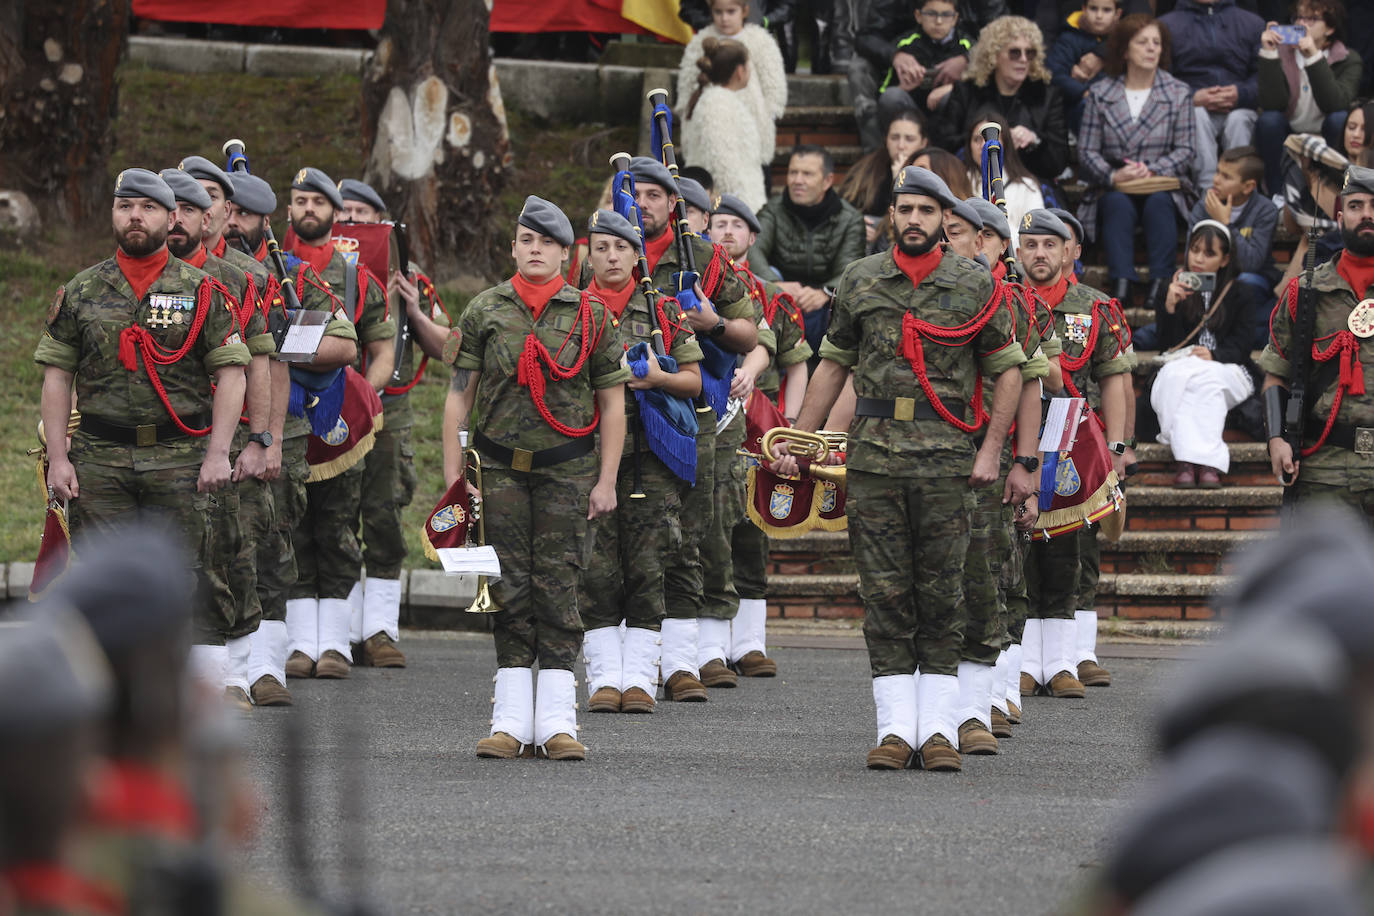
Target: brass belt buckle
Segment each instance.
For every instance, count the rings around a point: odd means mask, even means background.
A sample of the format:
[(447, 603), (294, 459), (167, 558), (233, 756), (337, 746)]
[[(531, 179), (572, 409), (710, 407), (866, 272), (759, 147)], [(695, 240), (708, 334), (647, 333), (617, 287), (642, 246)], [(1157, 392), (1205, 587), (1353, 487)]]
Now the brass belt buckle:
[(906, 397), (899, 397), (894, 400), (893, 413), (893, 419), (900, 421), (910, 421), (914, 420), (915, 407), (916, 402), (914, 398)]
[(1357, 427), (1355, 433), (1354, 452), (1364, 457), (1374, 457), (1374, 428)]
[(154, 425), (140, 425), (135, 428), (136, 438), (136, 444), (139, 446), (148, 446), (155, 445), (157, 441), (157, 427)]
[(531, 470), (532, 464), (533, 452), (531, 451), (519, 448), (512, 449), (511, 466), (512, 470), (527, 472)]

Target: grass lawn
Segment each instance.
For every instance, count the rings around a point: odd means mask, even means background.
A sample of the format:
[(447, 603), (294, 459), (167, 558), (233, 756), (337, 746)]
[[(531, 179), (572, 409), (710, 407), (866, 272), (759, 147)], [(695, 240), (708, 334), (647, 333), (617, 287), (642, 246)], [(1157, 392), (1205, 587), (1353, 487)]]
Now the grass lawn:
[[(243, 74), (225, 75), (173, 74), (126, 65), (120, 72), (121, 90), (111, 177), (123, 167), (138, 165), (156, 169), (175, 165), (186, 155), (199, 154), (218, 162), (222, 143), (233, 136), (243, 140), (254, 171), (282, 190), (301, 165), (315, 165), (337, 179), (361, 174), (363, 153), (358, 135), (360, 80), (347, 76), (276, 79)], [(0, 338), (0, 432), (7, 447), (0, 461), (0, 503), (11, 507), (0, 516), (0, 562), (31, 561), (37, 552), (44, 504), (29, 448), (35, 447), (41, 372), (31, 357), (56, 288), (81, 269), (113, 254), (109, 222), (102, 216), (81, 227), (48, 227), (41, 236), (17, 248), (0, 237), (0, 321), (14, 332)], [(510, 124), (515, 161), (500, 203), (512, 223), (526, 194), (537, 194), (562, 205), (577, 225), (592, 208), (609, 173), (609, 155), (634, 146), (637, 132), (634, 127), (544, 124), (512, 110)], [(424, 380), (411, 391), (416, 419), (413, 435), (420, 486), (405, 519), (411, 565), (429, 565), (418, 545), (423, 520), (442, 493), (440, 419), (448, 378), (447, 369), (433, 363)], [(440, 292), (455, 319), (468, 297), (449, 287)]]

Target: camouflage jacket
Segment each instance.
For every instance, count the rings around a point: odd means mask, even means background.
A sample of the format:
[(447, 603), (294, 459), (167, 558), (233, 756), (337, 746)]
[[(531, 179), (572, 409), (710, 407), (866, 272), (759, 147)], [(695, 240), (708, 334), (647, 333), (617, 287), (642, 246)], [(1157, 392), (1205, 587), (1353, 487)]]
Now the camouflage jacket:
[[(358, 294), (359, 301), (353, 305), (352, 312), (346, 316), (354, 325), (359, 343), (359, 354), (354, 363), (354, 368), (361, 372), (365, 345), (376, 341), (393, 339), (396, 332), (395, 322), (390, 315), (384, 283), (360, 267), (357, 272)], [(341, 301), (345, 299), (347, 263), (342, 253), (335, 251), (320, 276), (324, 283)]]
[[(564, 445), (570, 439), (550, 426), (537, 409), (529, 388), (518, 383), (517, 366), (529, 335), (533, 334), (562, 365), (574, 363), (583, 341), (578, 317), (582, 292), (567, 284), (547, 303), (537, 320), (508, 280), (479, 294), (468, 304), (459, 321), (461, 340), (453, 368), (478, 372), (478, 389), (469, 428), (506, 447), (537, 451)], [(630, 378), (630, 370), (624, 366), (624, 345), (607, 309), (596, 297), (590, 297), (593, 340), (586, 365), (574, 378), (551, 381), (544, 366), (539, 369), (546, 379), (545, 401), (552, 416), (559, 422), (578, 429), (590, 425), (595, 414), (595, 390), (621, 385)], [(559, 465), (558, 473), (574, 476), (595, 474), (597, 455), (590, 453)], [(503, 466), (494, 457), (482, 456), (488, 465)]]
[[(385, 413), (385, 428), (394, 430), (413, 427), (414, 417), (409, 390), (394, 390), (389, 382), (382, 396)], [(411, 278), (417, 284), (419, 295), (418, 307), (436, 323), (448, 327), (451, 321), (441, 302), (432, 281), (420, 271), (415, 264), (410, 263)], [(423, 351), (417, 353), (418, 347), (412, 330), (402, 347), (399, 363), (395, 368), (393, 378), (398, 380), (398, 388), (405, 388), (415, 379), (418, 368), (417, 363), (423, 360)], [(395, 315), (398, 331), (400, 326), (400, 310), (405, 308), (404, 300), (399, 299), (392, 304), (398, 310)]]
[[(913, 398), (919, 404), (928, 401), (909, 361), (902, 354), (904, 316), (909, 312), (916, 318), (942, 327), (958, 327), (981, 314), (993, 291), (992, 275), (971, 260), (946, 252), (937, 267), (915, 290), (889, 251), (859, 259), (845, 270), (836, 292), (830, 327), (821, 345), (820, 356), (852, 370), (857, 396), (886, 399)], [(855, 417), (849, 432), (848, 466), (857, 470), (893, 476), (936, 477), (968, 476), (975, 453), (972, 436), (939, 418), (908, 420)], [(928, 338), (923, 341), (927, 375), (934, 394), (947, 406), (961, 401), (966, 407), (960, 420), (971, 421), (976, 383), (980, 374), (993, 378), (1026, 362), (1025, 354), (1017, 344), (1011, 312), (1005, 308), (997, 309), (973, 341), (949, 345)]]
[[(1100, 409), (1100, 381), (1109, 376), (1131, 372), (1136, 362), (1129, 346), (1130, 333), (1119, 311), (1109, 305), (1111, 300), (1106, 293), (1081, 283), (1069, 282), (1061, 302), (1051, 303), (1055, 317), (1055, 332), (1061, 344), (1061, 365), (1065, 379), (1096, 409)], [(1083, 359), (1083, 366), (1072, 372), (1069, 364)], [(1085, 349), (1090, 342), (1093, 346), (1092, 353), (1085, 356)], [(1066, 383), (1065, 395), (1071, 394)]]
[[(618, 320), (612, 319), (613, 326), (617, 324), (625, 350), (640, 342), (651, 343), (653, 329), (658, 326), (658, 316), (652, 314), (647, 301), (642, 293), (636, 290), (627, 303)], [(701, 362), (702, 351), (694, 335), (683, 319), (681, 309), (676, 300), (665, 296), (662, 300), (665, 315), (671, 325), (683, 328), (664, 340), (670, 356), (681, 366)], [(631, 390), (626, 390), (627, 435), (622, 454), (633, 454), (634, 426), (639, 423), (637, 400)], [(649, 448), (646, 438), (640, 435), (640, 450), (645, 451)]]
[(791, 300), (776, 283), (763, 279), (748, 271), (747, 264), (740, 265), (748, 276), (753, 297), (760, 305), (772, 344), (770, 351), (772, 358), (769, 365), (757, 379), (756, 386), (772, 399), (777, 400), (785, 370), (809, 359), (814, 354), (805, 339), (801, 314)]
[[(114, 257), (81, 272), (58, 291), (34, 357), (36, 362), (73, 373), (78, 407), (83, 413), (120, 426), (161, 425), (173, 422), (152, 383), (141, 352), (136, 371), (127, 371), (120, 359), (120, 333), (135, 324), (148, 330), (153, 340), (165, 351), (175, 351), (185, 345), (196, 313), (202, 284), (210, 279), (206, 273), (170, 255), (163, 271), (139, 301)], [(202, 330), (183, 359), (155, 367), (171, 407), (182, 419), (209, 423), (212, 411), (212, 375), (221, 368), (248, 365), (250, 356), (231, 306), (218, 291), (209, 294)], [(71, 460), (140, 471), (195, 466), (203, 460), (207, 438), (190, 436), (146, 446), (118, 444), (79, 430), (72, 437)]]

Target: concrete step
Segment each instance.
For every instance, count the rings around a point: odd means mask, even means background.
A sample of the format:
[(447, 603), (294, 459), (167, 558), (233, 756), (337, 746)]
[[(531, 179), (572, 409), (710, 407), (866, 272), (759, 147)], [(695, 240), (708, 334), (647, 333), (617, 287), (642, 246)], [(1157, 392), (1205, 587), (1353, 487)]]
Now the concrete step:
[(852, 118), (852, 107), (847, 78), (842, 75), (830, 75), (792, 74), (787, 77), (788, 91), (788, 106), (808, 107), (831, 106), (842, 106), (850, 110)]
[(1209, 602), (1212, 596), (1229, 585), (1230, 577), (1223, 575), (1160, 574), (1146, 573), (1104, 573), (1099, 580), (1097, 595), (1098, 614), (1137, 619), (1211, 619), (1216, 615)]
[(853, 135), (857, 136), (853, 109), (848, 106), (799, 106), (789, 105), (777, 123), (779, 132), (800, 128), (808, 128), (819, 127), (848, 129)]
[(824, 575), (770, 575), (767, 590), (769, 615), (773, 617), (800, 619), (854, 619), (863, 617), (862, 605), (858, 596), (858, 578), (856, 573)]
[(1164, 508), (1171, 509), (1223, 507), (1229, 509), (1278, 509), (1282, 500), (1282, 489), (1276, 482), (1273, 486), (1225, 487), (1214, 489), (1180, 489), (1158, 486), (1127, 486), (1128, 518), (1130, 510)]
[[(1159, 364), (1155, 363), (1155, 359), (1161, 351), (1151, 350), (1136, 350), (1137, 363), (1134, 371), (1136, 375), (1150, 375), (1159, 368)], [(1252, 360), (1258, 360), (1263, 350), (1253, 350), (1250, 355)]]
[[(1229, 442), (1230, 466), (1222, 481), (1228, 486), (1270, 486), (1273, 482), (1266, 447), (1262, 442)], [(1168, 446), (1155, 443), (1141, 443), (1135, 451), (1140, 464), (1140, 471), (1129, 479), (1128, 489), (1147, 486), (1171, 487), (1176, 470), (1176, 463)]]
[(1229, 531), (1160, 530), (1156, 531), (1127, 531), (1118, 542), (1112, 542), (1099, 535), (1100, 562), (1102, 574), (1137, 574), (1141, 573), (1210, 575), (1230, 573), (1237, 555), (1247, 548), (1270, 538), (1273, 534), (1265, 530), (1243, 531)]

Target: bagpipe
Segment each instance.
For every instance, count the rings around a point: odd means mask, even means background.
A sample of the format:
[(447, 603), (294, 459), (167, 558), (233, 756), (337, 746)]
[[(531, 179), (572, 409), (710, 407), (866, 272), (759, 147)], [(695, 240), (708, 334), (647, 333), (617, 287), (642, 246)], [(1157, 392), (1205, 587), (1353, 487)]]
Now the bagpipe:
[[(295, 285), (295, 280), (287, 268), (284, 254), (276, 239), (268, 221), (263, 220), (264, 241), (276, 275), (280, 278), (280, 290), (284, 303), (284, 311), (267, 313), (268, 328), (279, 350), (286, 334), (291, 316), (301, 309), (301, 304)], [(227, 158), (227, 171), (251, 174), (244, 143), (241, 139), (230, 139), (223, 144), (222, 151)]]
[[(984, 198), (999, 208), (1005, 216), (1008, 212), (1005, 194), (1004, 165), (1004, 153), (1000, 136), (1000, 126), (995, 122), (989, 121), (979, 125), (977, 129), (984, 139), (981, 160), (982, 186)], [(1003, 260), (1006, 267), (1005, 277), (1008, 282), (1019, 282), (1020, 272), (1013, 247), (1009, 241), (1004, 250)]]
[[(796, 538), (815, 530), (839, 531), (847, 529), (845, 510), (846, 472), (842, 462), (847, 446), (847, 432), (822, 430), (814, 433), (792, 428), (775, 404), (756, 389), (749, 397), (745, 406), (746, 442), (737, 453), (745, 459), (747, 468), (746, 509), (750, 521), (771, 537), (781, 539)], [(797, 457), (799, 473), (795, 476), (784, 476), (773, 471), (771, 466), (783, 453)]]
[[(45, 520), (28, 593), (28, 601), (38, 601), (47, 591), (70, 567), (72, 559), (71, 541), (66, 502), (58, 498), (47, 484), (47, 440), (43, 423), (40, 419), (37, 428), (38, 447), (28, 451), (29, 456), (37, 456), (37, 470), (39, 490), (45, 501)], [(79, 411), (73, 408), (70, 413), (64, 435), (70, 436), (79, 428), (81, 417)]]

